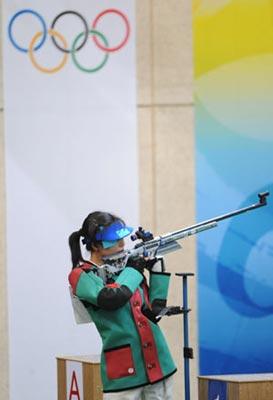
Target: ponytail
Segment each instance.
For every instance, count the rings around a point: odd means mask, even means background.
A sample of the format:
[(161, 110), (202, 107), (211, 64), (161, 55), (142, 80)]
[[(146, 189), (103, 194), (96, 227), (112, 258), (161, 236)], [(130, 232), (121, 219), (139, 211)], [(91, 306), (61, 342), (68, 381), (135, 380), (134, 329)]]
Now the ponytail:
[(73, 268), (77, 267), (79, 265), (80, 261), (85, 261), (82, 256), (80, 244), (81, 230), (74, 232), (69, 236), (69, 245), (71, 252), (71, 256)]
[(71, 252), (71, 256), (73, 268), (77, 267), (82, 262), (87, 262), (82, 256), (80, 242), (80, 238), (83, 237), (82, 243), (85, 245), (87, 251), (92, 251), (92, 247), (96, 246), (102, 243), (96, 239), (96, 233), (101, 229), (110, 225), (116, 221), (120, 221), (124, 224), (123, 220), (110, 213), (98, 211), (95, 211), (87, 216), (83, 222), (82, 228), (78, 231), (72, 233), (69, 237), (69, 244)]

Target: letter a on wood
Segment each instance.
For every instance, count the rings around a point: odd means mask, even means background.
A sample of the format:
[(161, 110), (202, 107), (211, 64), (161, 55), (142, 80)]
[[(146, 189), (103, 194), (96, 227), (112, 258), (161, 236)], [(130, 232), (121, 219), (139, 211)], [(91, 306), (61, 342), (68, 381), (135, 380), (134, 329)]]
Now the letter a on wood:
[[(72, 375), (70, 391), (69, 398), (69, 400), (76, 400), (74, 399), (81, 400), (80, 395), (78, 387), (77, 379), (75, 371), (73, 371)], [(74, 397), (75, 396), (77, 397)]]

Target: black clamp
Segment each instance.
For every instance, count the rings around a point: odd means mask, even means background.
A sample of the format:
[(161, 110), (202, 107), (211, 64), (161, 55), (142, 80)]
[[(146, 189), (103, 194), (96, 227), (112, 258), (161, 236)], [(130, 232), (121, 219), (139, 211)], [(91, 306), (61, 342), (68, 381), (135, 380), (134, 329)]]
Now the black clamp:
[(191, 359), (195, 358), (193, 356), (193, 348), (189, 347), (184, 347), (183, 351), (184, 357), (185, 358)]

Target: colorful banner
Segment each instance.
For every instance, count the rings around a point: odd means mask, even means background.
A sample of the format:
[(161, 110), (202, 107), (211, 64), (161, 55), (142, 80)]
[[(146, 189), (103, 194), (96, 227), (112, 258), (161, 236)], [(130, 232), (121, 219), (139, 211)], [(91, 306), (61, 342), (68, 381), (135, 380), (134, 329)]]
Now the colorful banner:
[(71, 267), (68, 237), (72, 231), (78, 230), (87, 214), (96, 210), (109, 211), (121, 216), (129, 225), (138, 226), (138, 179), (136, 117), (135, 30), (134, 1), (120, 0), (80, 0), (73, 2), (66, 0), (47, 1), (43, 0), (5, 0), (3, 24), (4, 51), (5, 148), (7, 208), (7, 251), (10, 377), (10, 399), (47, 400), (56, 398), (56, 355), (100, 354), (101, 340), (93, 325), (75, 325), (68, 287), (67, 277)]
[(198, 292), (200, 371), (202, 375), (211, 374), (273, 372), (273, 343), (272, 339), (273, 321), (273, 159), (273, 26), (272, 21), (273, 5), (271, 0), (194, 0), (193, 7), (195, 74), (196, 169), (197, 221), (207, 219), (258, 202), (257, 194), (267, 190), (271, 192), (268, 206), (221, 223), (217, 228), (202, 234), (198, 238)]

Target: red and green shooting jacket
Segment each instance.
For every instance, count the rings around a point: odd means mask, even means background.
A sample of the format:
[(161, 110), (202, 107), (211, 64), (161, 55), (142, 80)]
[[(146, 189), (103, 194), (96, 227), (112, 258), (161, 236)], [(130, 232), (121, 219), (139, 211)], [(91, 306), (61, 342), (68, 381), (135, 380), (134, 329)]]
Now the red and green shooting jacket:
[(113, 392), (131, 389), (160, 381), (176, 372), (176, 368), (164, 337), (154, 318), (154, 310), (159, 311), (160, 308), (165, 307), (168, 292), (170, 273), (150, 272), (149, 287), (143, 275), (135, 269), (130, 267), (124, 268), (120, 274), (115, 276), (110, 283), (104, 283), (103, 279), (95, 273), (98, 268), (86, 262), (79, 267), (73, 269), (69, 276), (69, 281), (75, 295), (84, 301), (101, 337), (103, 345), (101, 357), (101, 374), (104, 392)]

